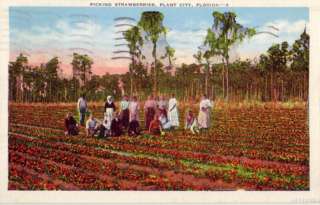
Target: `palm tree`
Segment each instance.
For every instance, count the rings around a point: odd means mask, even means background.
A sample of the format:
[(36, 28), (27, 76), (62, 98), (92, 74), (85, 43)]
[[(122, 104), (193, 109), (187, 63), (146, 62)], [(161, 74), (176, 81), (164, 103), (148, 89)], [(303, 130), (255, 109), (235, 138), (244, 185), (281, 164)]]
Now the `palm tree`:
[(216, 45), (224, 59), (224, 63), (226, 67), (225, 80), (226, 78), (226, 94), (225, 99), (228, 100), (229, 84), (228, 70), (229, 62), (229, 52), (231, 48), (235, 43), (239, 43), (243, 41), (245, 37), (253, 37), (256, 33), (255, 29), (251, 28), (247, 28), (238, 23), (236, 19), (236, 14), (233, 12), (228, 12), (222, 13), (215, 11), (212, 14), (214, 21), (212, 28), (212, 31), (217, 34), (217, 41)]
[(143, 44), (143, 39), (141, 36), (140, 30), (139, 27), (135, 26), (130, 29), (124, 32), (124, 38), (126, 39), (129, 44), (128, 43), (129, 50), (131, 57), (132, 63), (129, 69), (130, 75), (130, 95), (132, 95), (133, 91), (133, 71), (135, 67), (135, 58), (137, 58), (138, 60), (141, 55), (141, 49), (140, 49)]
[(138, 23), (138, 26), (141, 27), (146, 34), (145, 39), (151, 41), (153, 45), (152, 55), (154, 58), (154, 80), (153, 91), (155, 95), (158, 91), (158, 81), (157, 56), (157, 43), (159, 39), (161, 34), (166, 34), (166, 29), (163, 25), (163, 22), (164, 16), (161, 12), (155, 11), (147, 11), (142, 13), (140, 20)]

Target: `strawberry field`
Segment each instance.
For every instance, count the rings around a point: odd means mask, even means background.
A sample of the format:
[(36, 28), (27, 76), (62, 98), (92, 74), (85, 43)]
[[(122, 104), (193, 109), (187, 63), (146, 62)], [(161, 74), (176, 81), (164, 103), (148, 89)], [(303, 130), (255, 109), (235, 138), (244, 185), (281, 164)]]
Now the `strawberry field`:
[[(75, 112), (76, 108), (74, 104), (29, 105), (17, 104), (9, 104), (9, 190), (240, 190), (309, 190), (309, 139), (307, 119), (307, 111), (304, 106), (286, 107), (281, 106), (277, 107), (267, 106), (221, 107), (215, 108), (212, 114), (212, 125), (211, 129), (198, 135), (194, 135), (181, 129), (169, 132), (162, 136), (153, 136), (145, 133), (137, 137), (122, 136), (105, 139), (86, 137), (82, 128), (79, 136), (64, 136), (64, 118), (67, 111)], [(102, 118), (103, 105), (91, 105), (90, 109), (98, 118)], [(180, 109), (181, 122), (183, 125), (184, 108)]]

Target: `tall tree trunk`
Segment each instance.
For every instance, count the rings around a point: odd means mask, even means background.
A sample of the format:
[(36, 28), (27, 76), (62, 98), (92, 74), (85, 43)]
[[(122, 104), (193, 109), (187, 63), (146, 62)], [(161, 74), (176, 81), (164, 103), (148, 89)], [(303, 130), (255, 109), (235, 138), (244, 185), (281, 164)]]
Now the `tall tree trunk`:
[(222, 88), (223, 94), (222, 92), (223, 95), (222, 96), (224, 100), (225, 96), (225, 66), (223, 61), (222, 77)]
[(208, 97), (208, 84), (209, 72), (209, 68), (210, 64), (208, 63), (207, 62), (207, 66), (205, 74), (206, 75), (205, 78), (205, 93)]
[(193, 89), (194, 85), (194, 81), (192, 81), (191, 86), (190, 98), (192, 96), (194, 96)]
[(49, 84), (49, 92), (48, 101), (51, 102), (52, 88), (51, 79), (50, 77)]
[(229, 59), (227, 56), (226, 61), (226, 98), (225, 98), (228, 103), (228, 101), (229, 95), (228, 97), (229, 93), (229, 76), (228, 71), (229, 63)]
[(264, 100), (267, 101), (268, 91), (268, 78), (266, 74), (265, 79), (265, 84), (264, 95), (264, 97), (265, 95)]
[(248, 83), (246, 83), (246, 100), (248, 100), (249, 96), (249, 91), (247, 90), (249, 90), (248, 86), (249, 88)]
[(132, 65), (129, 71), (130, 71), (130, 96), (134, 95), (133, 94), (133, 71), (135, 64), (134, 56), (132, 56)]
[(281, 83), (281, 94), (282, 92), (281, 97), (281, 101), (284, 101), (284, 82), (282, 78)]
[(83, 67), (83, 83), (82, 87), (84, 87), (86, 83), (86, 73), (85, 64)]
[(304, 72), (304, 86), (305, 84), (304, 89), (304, 101), (307, 101), (308, 99), (308, 86), (309, 88), (308, 83), (307, 72)]
[(156, 49), (157, 47), (155, 42), (153, 45), (154, 62), (154, 82), (153, 91), (154, 95), (157, 95), (158, 89), (158, 82), (157, 84), (158, 73), (157, 64), (156, 66), (157, 60)]
[(215, 97), (215, 92), (214, 87), (215, 89), (214, 84), (214, 79), (213, 81), (214, 77), (213, 67), (212, 70), (212, 77), (211, 75), (212, 79), (211, 78), (212, 82), (211, 81), (212, 85), (212, 88), (211, 86), (212, 91), (211, 96), (214, 101)]
[(270, 93), (271, 101), (274, 101), (274, 91), (273, 76), (273, 71), (271, 71), (270, 76)]
[(253, 97), (252, 96), (254, 95), (253, 92), (254, 94), (253, 90), (253, 86), (251, 82), (250, 86), (250, 90), (249, 97), (251, 101)]
[[(23, 74), (21, 74), (21, 89), (20, 87), (21, 91), (20, 100), (22, 103), (24, 99), (24, 81)], [(24, 73), (24, 69), (23, 72), (21, 73)]]

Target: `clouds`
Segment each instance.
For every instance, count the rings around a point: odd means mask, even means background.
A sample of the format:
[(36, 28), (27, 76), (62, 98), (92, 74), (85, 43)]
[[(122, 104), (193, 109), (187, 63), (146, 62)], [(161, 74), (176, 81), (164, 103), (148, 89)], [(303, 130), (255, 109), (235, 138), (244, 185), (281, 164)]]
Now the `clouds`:
[(95, 35), (96, 34), (101, 32), (102, 30), (102, 26), (99, 24), (91, 20), (80, 21), (78, 20), (68, 20), (62, 19), (57, 22), (55, 27), (62, 33), (69, 35), (71, 35), (76, 34), (89, 36), (94, 37)]
[[(92, 68), (95, 74), (103, 74), (107, 72), (119, 70), (123, 69), (128, 62), (111, 61), (112, 51), (114, 42), (115, 32), (113, 25), (103, 27), (101, 24), (90, 20), (84, 21), (76, 21), (62, 18), (53, 23), (51, 26), (42, 26), (34, 25), (27, 29), (22, 29), (14, 27), (11, 31), (11, 60), (13, 60), (19, 53), (23, 51), (30, 54), (29, 61), (32, 65), (39, 65), (40, 63), (44, 63), (54, 56), (58, 56), (62, 63), (63, 71), (66, 75), (71, 75), (71, 70), (72, 53), (75, 52), (88, 55), (93, 58), (94, 62)], [(117, 69), (111, 68), (116, 67)]]
[[(261, 27), (256, 28), (258, 32), (270, 32), (274, 33), (279, 36), (279, 39), (269, 34), (263, 33), (257, 35), (250, 39), (246, 39), (241, 43), (233, 47), (230, 52), (230, 57), (231, 61), (235, 60), (239, 58), (244, 59), (253, 59), (258, 58), (261, 54), (266, 52), (267, 50), (272, 44), (279, 43), (286, 41), (291, 44), (297, 39), (303, 31), (308, 22), (305, 20), (299, 20), (291, 22), (285, 19), (278, 19), (264, 23)], [(195, 29), (195, 24), (191, 21), (184, 30), (173, 30), (168, 33), (168, 40), (171, 45), (176, 49), (177, 64), (186, 63), (195, 63), (195, 59), (193, 58), (193, 54), (197, 53), (198, 46), (202, 45), (208, 28), (210, 28), (210, 22), (199, 22), (198, 27), (200, 29)], [(242, 19), (240, 18), (239, 22), (243, 24), (250, 24), (251, 20)], [(273, 27), (278, 29), (278, 30), (271, 28)], [(307, 29), (308, 32), (308, 26)]]
[[(22, 51), (27, 51), (30, 55), (29, 59), (32, 64), (37, 64), (44, 63), (54, 56), (58, 56), (64, 71), (67, 75), (71, 75), (71, 70), (72, 52), (85, 53), (92, 57), (94, 61), (92, 68), (93, 72), (97, 74), (120, 72), (126, 72), (130, 61), (126, 60), (111, 60), (117, 42), (115, 38), (122, 35), (116, 32), (121, 29), (114, 26), (113, 19), (122, 15), (119, 11), (107, 17), (104, 14), (105, 10), (95, 14), (94, 18), (89, 16), (84, 15), (80, 18), (70, 14), (66, 10), (64, 15), (60, 15), (52, 14), (48, 15), (44, 12), (35, 14), (34, 18), (30, 18), (28, 26), (10, 25), (10, 55), (12, 61)], [(195, 62), (193, 55), (197, 52), (198, 47), (202, 45), (208, 29), (212, 24), (212, 18), (209, 14), (201, 16), (198, 12), (197, 16), (190, 15), (188, 18), (181, 18), (175, 13), (164, 13), (167, 21), (165, 25), (169, 25), (170, 29), (165, 40), (162, 36), (159, 41), (157, 53), (158, 57), (164, 56), (164, 49), (168, 44), (176, 50), (175, 57), (175, 67), (183, 63), (191, 63)], [(307, 23), (307, 20), (298, 18), (292, 19), (284, 17), (275, 18), (266, 12), (258, 15), (271, 16), (265, 21), (259, 20), (259, 22), (247, 15), (238, 15), (238, 21), (245, 26), (252, 27), (261, 24), (257, 31), (271, 31), (277, 34), (279, 38), (266, 34), (261, 34), (254, 36), (251, 40), (246, 40), (232, 49), (231, 54), (232, 59), (240, 58), (244, 59), (249, 58), (254, 58), (265, 52), (274, 43), (279, 43), (286, 40), (290, 45), (298, 38)], [(152, 54), (152, 44), (149, 42), (145, 42), (143, 50), (144, 54), (149, 62), (153, 61)], [(35, 17), (43, 21), (34, 21)], [(271, 28), (270, 26), (278, 28), (279, 31)], [(167, 59), (162, 61), (167, 64)], [(125, 39), (121, 41), (125, 44)], [(123, 47), (122, 50), (127, 48)]]
[(196, 23), (192, 21), (190, 21), (190, 23), (185, 24), (185, 28), (178, 30), (178, 29), (170, 31), (167, 36), (167, 39), (169, 43), (176, 51), (176, 64), (189, 63), (193, 63), (194, 61), (193, 56), (197, 51), (198, 47), (203, 44), (204, 39), (206, 35), (207, 30), (210, 26), (209, 22), (204, 22), (206, 21)]
[[(234, 60), (240, 57), (242, 59), (246, 59), (248, 58), (253, 59), (257, 57), (261, 54), (265, 52), (272, 44), (287, 41), (291, 44), (297, 39), (302, 32), (304, 28), (307, 23), (305, 20), (300, 20), (293, 22), (288, 22), (290, 21), (280, 19), (280, 20), (271, 21), (264, 24), (264, 25), (257, 29), (259, 31), (269, 31), (279, 35), (279, 38), (275, 38), (274, 36), (266, 34), (260, 34), (256, 36), (249, 40), (246, 40), (240, 44), (231, 49), (230, 55), (230, 59)], [(176, 53), (177, 59), (177, 64), (186, 63), (191, 63), (195, 62), (192, 56), (197, 52), (198, 46), (202, 45), (206, 34), (206, 29), (210, 27), (209, 23), (203, 24), (202, 28), (196, 31), (192, 31), (192, 27), (187, 30), (175, 30), (171, 31), (168, 35), (168, 40), (171, 44), (177, 51)], [(270, 26), (276, 27), (280, 30), (278, 31), (270, 28)]]
[[(280, 42), (287, 41), (291, 45), (294, 41), (298, 39), (306, 26), (308, 33), (308, 22), (304, 20), (299, 20), (291, 22), (287, 20), (282, 19), (278, 19), (273, 21), (267, 22), (262, 26), (256, 29), (259, 31), (269, 31), (274, 33), (280, 37), (277, 38), (268, 34), (263, 33), (255, 36), (251, 40), (246, 40), (241, 44), (237, 50), (237, 52), (241, 54), (240, 56), (242, 60), (243, 59), (250, 58), (250, 59), (257, 58), (263, 53), (265, 53), (269, 47), (273, 44), (282, 43)], [(270, 26), (280, 29), (278, 31), (274, 29), (270, 28)]]
[(280, 19), (275, 21), (267, 22), (265, 25), (265, 27), (269, 26), (273, 26), (279, 29), (279, 32), (282, 34), (293, 34), (299, 32), (300, 32), (304, 29), (307, 24), (308, 23), (304, 20), (300, 20), (292, 22), (290, 22), (287, 20)]

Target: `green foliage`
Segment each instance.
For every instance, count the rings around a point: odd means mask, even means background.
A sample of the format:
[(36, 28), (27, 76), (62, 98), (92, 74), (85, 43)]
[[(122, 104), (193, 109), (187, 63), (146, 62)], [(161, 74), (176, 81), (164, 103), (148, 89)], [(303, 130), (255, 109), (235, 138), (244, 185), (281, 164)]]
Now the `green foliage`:
[(128, 45), (130, 51), (131, 59), (132, 57), (132, 62), (129, 68), (130, 78), (130, 95), (134, 94), (133, 93), (133, 84), (135, 83), (133, 77), (133, 70), (135, 69), (136, 61), (135, 63), (135, 58), (139, 59), (140, 62), (141, 50), (141, 48), (143, 44), (143, 39), (141, 36), (140, 30), (139, 27), (135, 26), (125, 32), (124, 35), (125, 38), (129, 44)]
[(93, 60), (86, 54), (82, 55), (77, 53), (73, 53), (73, 59), (71, 64), (73, 69), (78, 75), (83, 83), (84, 86), (87, 82), (88, 76), (86, 75), (91, 74), (91, 67), (93, 63)]
[(163, 59), (168, 58), (170, 69), (172, 65), (172, 61), (176, 59), (174, 58), (175, 50), (175, 49), (169, 46), (166, 46), (165, 49), (165, 55), (160, 58)]
[(26, 66), (28, 62), (28, 61), (27, 57), (22, 54), (20, 54), (16, 59), (16, 61), (14, 62), (9, 62), (9, 99), (13, 99), (19, 101), (23, 101), (23, 93), (20, 92), (21, 85), (21, 81), (23, 81), (23, 77), (25, 73)]
[[(147, 70), (142, 63), (142, 62), (137, 63), (132, 70), (134, 85), (135, 94), (140, 96), (142, 97), (150, 94), (152, 90), (152, 79), (150, 75), (148, 75)], [(125, 82), (129, 82), (127, 81), (122, 81)], [(132, 66), (131, 64), (130, 66)]]
[(54, 57), (46, 64), (44, 73), (45, 75), (45, 81), (47, 82), (46, 91), (48, 94), (49, 101), (54, 101), (54, 100), (57, 96), (56, 97), (57, 92), (54, 91), (58, 88), (59, 81), (58, 76), (59, 62), (58, 57)]
[(308, 34), (306, 33), (306, 29), (305, 29), (298, 40), (296, 40), (292, 46), (292, 50), (290, 52), (292, 61), (291, 68), (294, 71), (308, 71), (309, 69), (309, 44), (310, 38)]
[(283, 42), (280, 44), (275, 44), (270, 47), (267, 52), (267, 55), (264, 54), (260, 56), (260, 60), (261, 68), (262, 68), (268, 71), (275, 72), (279, 72), (283, 71), (287, 69), (287, 65), (289, 58), (289, 46), (287, 42)]
[[(119, 81), (123, 81), (125, 94), (135, 94), (143, 99), (156, 90), (163, 94), (176, 93), (177, 98), (185, 100), (199, 98), (203, 93), (207, 93), (209, 97), (225, 98), (225, 78), (227, 77), (230, 84), (230, 96), (236, 101), (259, 101), (278, 100), (285, 101), (306, 100), (308, 96), (309, 42), (309, 36), (305, 30), (291, 46), (286, 42), (273, 45), (260, 57), (257, 62), (249, 60), (239, 60), (229, 63), (229, 52), (233, 45), (242, 42), (244, 38), (251, 37), (257, 33), (254, 29), (242, 26), (236, 20), (236, 14), (232, 12), (219, 13), (213, 11), (213, 23), (212, 28), (208, 29), (203, 44), (203, 49), (198, 50), (194, 57), (198, 64), (183, 64), (175, 68), (175, 73), (166, 72), (164, 64), (159, 60), (168, 58), (170, 67), (174, 59), (175, 50), (167, 44), (164, 55), (158, 59), (156, 54), (159, 39), (161, 35), (165, 35), (167, 31), (163, 24), (164, 15), (159, 12), (143, 12), (138, 25), (123, 33), (127, 41), (132, 59), (128, 72), (124, 74), (106, 74), (102, 76), (91, 76), (91, 67), (94, 61), (87, 55), (74, 53), (71, 64), (76, 74), (70, 79), (66, 79), (59, 75), (60, 67), (59, 59), (55, 56), (47, 62), (35, 67), (28, 65), (28, 58), (21, 53), (14, 61), (9, 63), (9, 97), (10, 101), (27, 102), (54, 102), (61, 101), (65, 102), (76, 101), (80, 94), (85, 93), (88, 100), (99, 101), (104, 101), (107, 95), (112, 95), (118, 100), (121, 96), (121, 91), (119, 87)], [(156, 66), (152, 67), (149, 73), (146, 66), (142, 61), (144, 57), (141, 50), (145, 40), (151, 41), (153, 45), (153, 55)], [(224, 61), (217, 63), (213, 63), (209, 60), (214, 57), (221, 57)]]
[[(207, 34), (204, 41), (204, 45), (208, 47), (203, 56), (206, 60), (207, 65), (206, 68), (206, 75), (210, 74), (209, 69), (210, 71), (210, 63), (209, 59), (215, 56), (219, 56), (223, 57), (224, 61), (226, 64), (226, 74), (224, 69), (222, 70), (223, 76), (223, 90), (227, 89), (226, 90), (226, 98), (228, 101), (229, 85), (229, 76), (228, 72), (229, 58), (229, 53), (232, 46), (237, 43), (241, 43), (246, 37), (250, 38), (256, 34), (255, 28), (249, 28), (245, 27), (237, 22), (236, 18), (236, 14), (233, 12), (226, 12), (222, 13), (217, 11), (212, 12), (213, 19), (213, 23), (212, 28), (207, 29)], [(209, 75), (206, 79), (206, 92), (208, 95), (208, 81)]]
[(143, 39), (141, 35), (141, 33), (139, 27), (135, 26), (130, 29), (124, 32), (124, 37), (129, 44), (128, 45), (130, 52), (131, 55), (137, 57), (139, 57), (141, 54), (141, 48), (143, 44)]
[(196, 51), (198, 52), (192, 56), (196, 59), (196, 60), (199, 65), (203, 64), (202, 63), (203, 57), (203, 53), (199, 50), (200, 51)]
[(142, 13), (140, 20), (137, 25), (142, 28), (142, 30), (146, 33), (145, 38), (146, 40), (150, 40), (152, 42), (153, 46), (152, 55), (154, 58), (154, 64), (155, 68), (154, 77), (153, 87), (154, 93), (158, 93), (158, 69), (156, 65), (157, 63), (157, 54), (156, 56), (157, 50), (157, 44), (161, 34), (166, 35), (167, 31), (167, 29), (163, 26), (163, 22), (164, 16), (161, 12), (157, 11), (147, 11)]
[(145, 36), (146, 40), (151, 40), (153, 44), (156, 44), (161, 34), (167, 33), (166, 32), (166, 30), (163, 24), (164, 15), (160, 12), (156, 11), (147, 11), (142, 13), (140, 20), (138, 23), (138, 27), (139, 26), (145, 31), (147, 35)]
[[(222, 55), (228, 62), (229, 56), (230, 47), (236, 43), (242, 42), (246, 37), (250, 37), (255, 36), (256, 32), (254, 28), (247, 28), (238, 23), (236, 19), (237, 15), (233, 12), (229, 12), (221, 13), (217, 11), (213, 11), (212, 15), (214, 19), (213, 28), (214, 33), (208, 31), (208, 35), (209, 41), (213, 47), (210, 47), (217, 51), (212, 53), (217, 52)], [(213, 34), (216, 33), (216, 35)]]
[(216, 36), (215, 32), (214, 32), (210, 29), (208, 29), (207, 32), (207, 34), (205, 38), (204, 45), (208, 46), (210, 48), (206, 51), (208, 52), (206, 58), (208, 59), (214, 56), (218, 55), (222, 55), (222, 52), (220, 43), (221, 43), (218, 38), (218, 36)]

